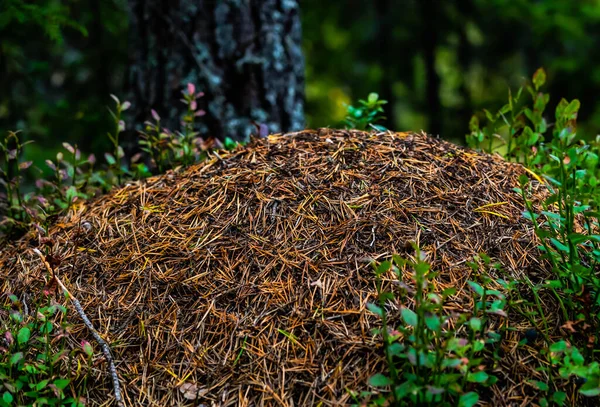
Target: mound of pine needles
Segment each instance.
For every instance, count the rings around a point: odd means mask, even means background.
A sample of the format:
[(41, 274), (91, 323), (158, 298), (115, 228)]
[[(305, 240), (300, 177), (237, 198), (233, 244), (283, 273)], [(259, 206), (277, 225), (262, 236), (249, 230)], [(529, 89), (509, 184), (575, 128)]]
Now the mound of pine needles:
[[(323, 129), (268, 136), (230, 152), (215, 152), (206, 162), (128, 185), (100, 198), (77, 204), (68, 215), (55, 222), (45, 237), (34, 232), (0, 252), (0, 285), (2, 292), (38, 294), (47, 283), (50, 274), (33, 248), (49, 253), (49, 266), (80, 304), (101, 337), (110, 345), (126, 406), (259, 405), (306, 406), (348, 405), (351, 401), (348, 390), (366, 390), (368, 377), (385, 369), (381, 340), (370, 332), (379, 322), (365, 307), (376, 296), (371, 260), (384, 260), (397, 253), (412, 257), (411, 242), (419, 245), (438, 274), (436, 288), (457, 287), (459, 292), (448, 305), (450, 311), (470, 309), (472, 300), (466, 282), (473, 272), (467, 263), (481, 251), (500, 262), (507, 274), (542, 279), (544, 274), (531, 224), (522, 218), (523, 199), (514, 190), (524, 169), (497, 156), (481, 154), (423, 134), (383, 132), (375, 133)], [(483, 398), (492, 405), (526, 404), (532, 388), (524, 380), (541, 375), (527, 363), (533, 354), (516, 346), (527, 326), (514, 320), (515, 331), (503, 339), (504, 358), (493, 369), (500, 380)], [(108, 360), (99, 351), (89, 387), (91, 406), (115, 403)], [(74, 310), (71, 316), (72, 336), (93, 341), (91, 332)], [(390, 310), (391, 323), (398, 320), (397, 312)]]

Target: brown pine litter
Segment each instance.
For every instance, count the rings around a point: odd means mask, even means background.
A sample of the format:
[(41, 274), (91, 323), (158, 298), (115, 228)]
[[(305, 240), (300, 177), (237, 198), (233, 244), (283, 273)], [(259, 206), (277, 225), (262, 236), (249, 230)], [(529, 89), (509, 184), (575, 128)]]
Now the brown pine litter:
[[(457, 287), (460, 291), (448, 304), (448, 310), (469, 310), (472, 306), (467, 281), (472, 275), (467, 262), (481, 251), (500, 261), (509, 274), (538, 280), (544, 276), (530, 223), (522, 218), (523, 200), (513, 190), (523, 169), (496, 156), (480, 154), (422, 134), (323, 130), (273, 135), (232, 152), (213, 154), (205, 163), (129, 185), (76, 207), (68, 216), (58, 220), (49, 232), (58, 277), (79, 301), (100, 336), (111, 346), (126, 406), (262, 406), (335, 406), (352, 403), (348, 390), (367, 390), (367, 378), (384, 368), (381, 341), (370, 333), (379, 321), (365, 309), (367, 302), (375, 300), (374, 276), (368, 260), (384, 260), (396, 252), (410, 257), (409, 242), (417, 242), (439, 274), (437, 288)], [(544, 378), (532, 368), (537, 349), (516, 346), (528, 324), (516, 319), (508, 323), (516, 328), (502, 342), (503, 357), (499, 365), (486, 367), (499, 377), (499, 383), (481, 395), (491, 405), (527, 405), (536, 392), (526, 379)], [(34, 233), (0, 253), (1, 291), (38, 295), (49, 275), (32, 249), (39, 246)], [(114, 393), (107, 363), (97, 344), (90, 405), (114, 405)], [(94, 339), (75, 311), (70, 316), (76, 338)], [(493, 323), (497, 326), (508, 322), (499, 316)], [(398, 311), (390, 308), (394, 322)]]

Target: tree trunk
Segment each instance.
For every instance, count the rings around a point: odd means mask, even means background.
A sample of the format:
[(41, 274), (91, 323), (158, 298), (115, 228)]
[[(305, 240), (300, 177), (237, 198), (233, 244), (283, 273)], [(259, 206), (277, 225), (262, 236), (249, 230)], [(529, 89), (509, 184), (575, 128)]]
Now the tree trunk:
[(393, 90), (393, 84), (394, 80), (397, 76), (394, 65), (390, 60), (390, 56), (394, 55), (395, 46), (393, 36), (393, 9), (394, 5), (392, 0), (375, 0), (375, 5), (377, 16), (377, 25), (376, 45), (378, 52), (378, 61), (379, 65), (383, 71), (383, 76), (379, 93), (381, 99), (389, 101), (385, 108), (386, 114), (386, 119), (382, 124), (389, 129), (395, 129), (397, 125), (395, 118), (395, 96)]
[(426, 83), (426, 90), (425, 101), (426, 101), (429, 119), (429, 127), (426, 132), (435, 135), (439, 135), (443, 126), (442, 106), (439, 93), (440, 85), (440, 79), (436, 71), (436, 53), (438, 42), (436, 27), (439, 22), (439, 4), (433, 0), (422, 0), (419, 2), (420, 8), (421, 22), (422, 26), (421, 39), (424, 56)]
[(130, 69), (128, 77), (128, 93), (132, 106), (134, 122), (139, 125), (149, 118), (150, 109), (155, 109), (164, 120), (160, 121), (172, 129), (179, 129), (179, 119), (186, 107), (181, 101), (181, 92), (189, 82), (206, 95), (198, 101), (207, 114), (200, 119), (201, 125), (198, 130), (204, 135), (224, 139), (243, 140), (254, 130), (253, 122), (267, 125), (270, 132), (292, 131), (304, 128), (304, 62), (301, 46), (301, 28), (298, 2), (294, 0), (221, 0), (217, 1), (197, 0), (129, 0), (130, 26)]
[[(460, 24), (457, 25), (456, 29), (458, 33), (458, 42), (457, 57), (459, 66), (462, 73), (462, 80), (459, 86), (458, 91), (463, 100), (462, 106), (458, 110), (459, 123), (464, 124), (468, 123), (474, 111), (470, 92), (467, 85), (467, 79), (469, 70), (473, 60), (471, 45), (467, 37), (467, 24), (464, 22), (472, 21), (473, 15), (473, 5), (471, 0), (462, 0), (457, 3), (457, 10), (460, 14)], [(462, 142), (466, 143), (466, 139), (462, 138)]]

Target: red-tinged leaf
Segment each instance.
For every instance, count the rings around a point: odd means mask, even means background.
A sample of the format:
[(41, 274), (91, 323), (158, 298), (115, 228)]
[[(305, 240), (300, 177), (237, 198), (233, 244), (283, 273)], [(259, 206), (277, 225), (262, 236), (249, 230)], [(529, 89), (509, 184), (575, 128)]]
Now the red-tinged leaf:
[(537, 91), (540, 87), (544, 85), (546, 81), (546, 73), (544, 69), (542, 68), (538, 68), (540, 69), (537, 69), (533, 76), (533, 83), (536, 90)]
[(392, 380), (388, 377), (380, 373), (373, 375), (368, 381), (371, 386), (376, 387), (384, 387), (388, 386), (392, 384)]
[(76, 153), (75, 152), (75, 150), (73, 146), (66, 142), (63, 142), (62, 144), (64, 148), (72, 154)]
[(471, 407), (476, 405), (479, 399), (478, 393), (470, 392), (469, 393), (463, 394), (459, 399), (458, 406), (461, 407)]
[(195, 85), (191, 83), (188, 83), (187, 86), (187, 91), (189, 95), (193, 96), (195, 92)]
[(19, 169), (21, 170), (25, 170), (29, 168), (32, 164), (34, 162), (30, 161), (25, 161), (27, 162), (21, 162), (19, 165)]

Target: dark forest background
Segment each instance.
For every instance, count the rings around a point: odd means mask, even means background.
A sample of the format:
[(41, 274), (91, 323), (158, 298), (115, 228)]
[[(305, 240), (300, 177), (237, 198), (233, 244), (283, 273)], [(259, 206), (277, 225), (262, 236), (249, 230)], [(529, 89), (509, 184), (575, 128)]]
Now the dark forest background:
[[(386, 107), (387, 120), (383, 124), (394, 130), (423, 130), (459, 142), (463, 140), (471, 114), (484, 107), (495, 109), (505, 103), (508, 87), (515, 89), (541, 65), (548, 71), (548, 90), (556, 104), (559, 97), (578, 98), (582, 101), (579, 124), (582, 133), (595, 137), (600, 124), (600, 3), (588, 0), (405, 0), (341, 1), (303, 0), (300, 5), (302, 55), (286, 53), (291, 72), (306, 74), (296, 85), (305, 91), (305, 127), (336, 126), (342, 121), (346, 112), (345, 105), (374, 92), (390, 102)], [(131, 8), (141, 2), (116, 0), (42, 0), (38, 1), (0, 0), (0, 131), (22, 129), (25, 138), (37, 141), (27, 149), (28, 159), (39, 160), (56, 153), (62, 140), (75, 143), (90, 151), (103, 151), (109, 142), (105, 136), (113, 125), (106, 108), (112, 104), (109, 93), (125, 99), (132, 84), (130, 66), (139, 56), (138, 44), (131, 37)], [(198, 17), (186, 19), (187, 13), (211, 10), (205, 16), (209, 21), (222, 6), (231, 12), (236, 1), (152, 1), (167, 16), (181, 16), (181, 24), (196, 24)], [(256, 7), (294, 8), (295, 1), (265, 1)], [(152, 34), (165, 29), (164, 21), (159, 17), (147, 31)], [(246, 98), (244, 84), (235, 84), (233, 95)], [(294, 32), (284, 14), (283, 28)], [(177, 86), (184, 90), (187, 78), (181, 77)], [(166, 70), (178, 61), (161, 61)]]

